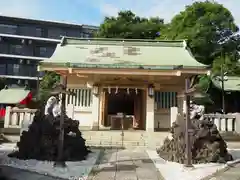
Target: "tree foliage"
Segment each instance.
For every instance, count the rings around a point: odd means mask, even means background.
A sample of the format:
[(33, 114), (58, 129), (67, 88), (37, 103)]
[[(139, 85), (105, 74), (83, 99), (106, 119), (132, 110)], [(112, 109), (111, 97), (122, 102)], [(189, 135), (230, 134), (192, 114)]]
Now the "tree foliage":
[(230, 75), (233, 75), (240, 74), (240, 69), (238, 63), (240, 57), (239, 55), (240, 35), (238, 34), (234, 34), (229, 30), (225, 30), (227, 31), (223, 32), (229, 35), (225, 35), (219, 42), (218, 46), (215, 51), (215, 59), (213, 60), (212, 67), (212, 71), (214, 74), (215, 75), (220, 75), (222, 70), (222, 72), (227, 72), (229, 76)]
[(60, 79), (60, 76), (54, 72), (45, 72), (45, 76), (44, 74), (43, 78), (40, 83), (40, 100), (42, 101), (46, 100), (46, 99), (49, 95), (49, 94), (54, 86), (55, 84), (59, 83)]
[(224, 74), (225, 72), (229, 75), (239, 75), (240, 73), (240, 69), (237, 61), (233, 61), (229, 56), (224, 56), (226, 57), (218, 57), (213, 61), (212, 66), (212, 72), (214, 76), (220, 76), (222, 71)]
[(211, 64), (220, 54), (219, 47), (221, 47), (223, 41), (227, 40), (229, 45), (224, 48), (229, 50), (227, 51), (232, 53), (232, 58), (239, 58), (235, 56), (237, 56), (236, 49), (239, 37), (238, 36), (234, 37), (238, 39), (229, 38), (233, 36), (235, 32), (238, 32), (238, 28), (234, 22), (234, 19), (230, 11), (222, 5), (215, 2), (206, 1), (204, 2), (196, 2), (189, 6), (186, 6), (185, 10), (176, 15), (172, 20), (161, 32), (161, 39), (172, 39), (170, 40), (178, 39), (187, 39), (190, 48), (196, 59), (205, 64)]
[(164, 20), (157, 17), (146, 19), (148, 18), (142, 18), (138, 16), (136, 16), (133, 12), (129, 11), (120, 11), (117, 17), (105, 17), (104, 21), (100, 26), (99, 30), (96, 35), (97, 37), (110, 38), (119, 38), (140, 39), (155, 39), (160, 29), (162, 29), (164, 22), (162, 21)]

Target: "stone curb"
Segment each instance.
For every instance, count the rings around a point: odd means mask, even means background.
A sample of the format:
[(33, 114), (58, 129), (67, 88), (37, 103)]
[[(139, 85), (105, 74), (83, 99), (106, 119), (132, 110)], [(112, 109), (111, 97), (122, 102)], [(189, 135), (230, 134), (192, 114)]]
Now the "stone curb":
[(210, 180), (216, 176), (228, 170), (235, 165), (239, 163), (240, 163), (240, 159), (236, 159), (236, 160), (229, 162), (226, 163), (225, 167), (224, 167), (221, 169), (212, 174), (201, 179), (202, 180)]
[[(213, 178), (218, 175), (228, 170), (235, 165), (239, 163), (240, 163), (240, 158), (239, 158), (233, 161), (227, 162), (224, 166), (224, 167), (218, 170), (212, 174), (205, 177), (200, 180), (216, 180), (211, 178)], [(240, 150), (240, 149), (227, 149), (230, 150)], [(152, 160), (154, 164), (155, 164), (154, 161), (155, 160)], [(148, 150), (147, 153), (149, 156)]]
[[(36, 174), (49, 177), (54, 178), (58, 178), (60, 180), (68, 180), (72, 177), (67, 178), (63, 178), (49, 174), (50, 173), (45, 173), (33, 171), (27, 169), (14, 167), (8, 165), (0, 164), (0, 167), (8, 167), (17, 169), (23, 171), (34, 174)], [(89, 173), (86, 178), (87, 179), (89, 175), (90, 175), (92, 170), (101, 157), (102, 153), (102, 152), (101, 148), (100, 151), (97, 157), (94, 165)]]
[(106, 149), (101, 149), (98, 157), (95, 164), (92, 168), (92, 169), (88, 175), (89, 176), (85, 179), (88, 180), (92, 180), (94, 178), (96, 170), (97, 170), (99, 165), (101, 162), (101, 160), (104, 154), (105, 150)]
[[(7, 165), (5, 165), (1, 164), (0, 167), (12, 168), (15, 169), (29, 173), (38, 175), (45, 176), (53, 178), (57, 178), (55, 177), (57, 176), (53, 176), (47, 173), (43, 173), (29, 170), (27, 169), (14, 167)], [(58, 177), (57, 177), (59, 180), (69, 180), (64, 178)]]

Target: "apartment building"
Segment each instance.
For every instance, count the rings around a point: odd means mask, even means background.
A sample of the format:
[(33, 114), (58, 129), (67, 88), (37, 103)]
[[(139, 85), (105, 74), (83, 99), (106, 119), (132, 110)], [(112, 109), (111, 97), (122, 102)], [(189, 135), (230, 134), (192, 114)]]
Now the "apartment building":
[(94, 26), (60, 22), (52, 21), (40, 20), (6, 16), (0, 16), (0, 78), (5, 78), (8, 85), (16, 84), (22, 86), (27, 85), (31, 88), (35, 88), (37, 84), (37, 75), (38, 77), (37, 68), (38, 62), (45, 59), (50, 57), (53, 53), (62, 36), (79, 37), (92, 37), (94, 32), (99, 28)]

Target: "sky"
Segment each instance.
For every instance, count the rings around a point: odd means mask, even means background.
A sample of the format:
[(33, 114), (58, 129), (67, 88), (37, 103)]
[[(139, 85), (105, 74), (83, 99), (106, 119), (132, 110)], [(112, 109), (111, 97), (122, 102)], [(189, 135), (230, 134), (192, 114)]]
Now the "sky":
[[(39, 19), (46, 20), (61, 21), (80, 24), (95, 25), (99, 25), (103, 20), (105, 16), (116, 16), (117, 12), (121, 10), (130, 10), (139, 16), (144, 17), (154, 17), (158, 16), (168, 22), (170, 21), (172, 17), (182, 10), (184, 10), (185, 5), (189, 5), (195, 1), (193, 0), (0, 0), (0, 14), (3, 15)], [(231, 11), (235, 19), (237, 24), (240, 25), (240, 0), (215, 0), (222, 4)]]

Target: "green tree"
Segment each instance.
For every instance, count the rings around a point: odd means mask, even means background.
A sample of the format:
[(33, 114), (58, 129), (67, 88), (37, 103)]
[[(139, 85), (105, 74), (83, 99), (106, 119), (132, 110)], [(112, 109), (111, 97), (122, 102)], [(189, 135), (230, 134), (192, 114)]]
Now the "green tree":
[(214, 52), (215, 58), (212, 64), (212, 71), (214, 75), (221, 75), (221, 72), (227, 72), (229, 76), (230, 75), (233, 75), (240, 74), (239, 61), (240, 55), (239, 57), (239, 53), (240, 47), (239, 49), (240, 41), (240, 35), (238, 34), (233, 34), (232, 31), (227, 29), (223, 33), (228, 34), (224, 36), (223, 37), (220, 41), (219, 40), (218, 46)]
[[(189, 6), (186, 6), (185, 10), (176, 15), (172, 20), (161, 32), (161, 39), (172, 39), (170, 40), (178, 39), (188, 39), (188, 44), (193, 54), (197, 60), (205, 64), (212, 64), (213, 60), (219, 56), (219, 49), (220, 43), (223, 39), (227, 39), (232, 36), (236, 32), (238, 32), (238, 28), (234, 22), (234, 19), (230, 11), (222, 5), (215, 2), (206, 1), (204, 2), (196, 2)], [(228, 52), (235, 52), (235, 54), (231, 56), (237, 59), (236, 54), (236, 47), (233, 42), (228, 44)]]
[(237, 62), (232, 60), (231, 59), (229, 56), (224, 56), (226, 57), (219, 57), (214, 60), (212, 64), (212, 71), (214, 76), (220, 76), (222, 70), (225, 74), (225, 72), (229, 75), (238, 75), (240, 74), (240, 70), (239, 66)]
[(130, 11), (120, 11), (117, 17), (105, 17), (104, 21), (100, 26), (99, 30), (96, 35), (97, 37), (110, 38), (119, 38), (140, 39), (155, 39), (157, 34), (158, 33), (160, 29), (162, 29), (164, 23), (163, 19), (161, 19), (157, 17), (146, 19), (148, 18), (142, 18), (136, 15)]
[(47, 97), (48, 99), (49, 94), (54, 86), (55, 85), (60, 82), (60, 76), (54, 72), (45, 72), (45, 76), (44, 74), (42, 81), (41, 79), (39, 90), (40, 96), (40, 101), (45, 101)]

